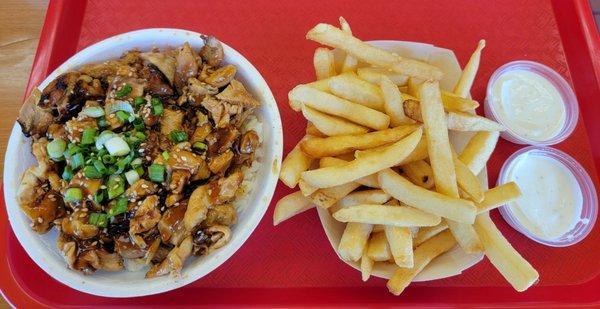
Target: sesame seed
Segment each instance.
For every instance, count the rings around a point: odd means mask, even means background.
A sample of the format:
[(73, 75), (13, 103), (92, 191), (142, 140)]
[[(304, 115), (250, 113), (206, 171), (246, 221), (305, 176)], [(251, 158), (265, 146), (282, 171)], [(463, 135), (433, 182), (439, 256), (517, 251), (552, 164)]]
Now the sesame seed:
[(38, 223), (43, 223), (43, 219), (40, 217), (38, 217), (37, 220)]
[(147, 161), (151, 161), (152, 158), (149, 156), (147, 156), (145, 157)]
[(95, 246), (96, 246), (98, 242), (96, 241), (95, 241), (90, 245)]

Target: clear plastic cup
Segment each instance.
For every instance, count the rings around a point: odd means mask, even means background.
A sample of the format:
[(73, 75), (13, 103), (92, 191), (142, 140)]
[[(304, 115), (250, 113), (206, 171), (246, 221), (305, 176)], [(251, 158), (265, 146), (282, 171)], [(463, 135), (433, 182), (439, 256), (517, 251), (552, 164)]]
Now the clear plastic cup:
[[(547, 146), (556, 144), (561, 142), (571, 135), (574, 130), (577, 123), (579, 114), (578, 101), (569, 83), (560, 75), (555, 71), (545, 65), (531, 61), (515, 61), (506, 64), (497, 69), (492, 75), (488, 83), (487, 88), (486, 98), (484, 102), (484, 108), (485, 116), (504, 125), (506, 130), (501, 133), (501, 137), (511, 142), (518, 144), (524, 144), (540, 146)], [(566, 118), (562, 129), (554, 136), (546, 140), (532, 140), (518, 134), (508, 126), (496, 112), (494, 105), (490, 103), (493, 96), (492, 89), (493, 85), (499, 77), (508, 72), (514, 70), (526, 70), (537, 74), (545, 78), (555, 87), (562, 98), (565, 105)]]
[(507, 176), (518, 158), (525, 155), (548, 157), (554, 159), (563, 164), (574, 176), (578, 183), (582, 193), (582, 203), (580, 218), (577, 224), (569, 231), (560, 237), (552, 240), (544, 239), (532, 233), (515, 218), (511, 209), (508, 205), (501, 206), (499, 210), (503, 218), (515, 229), (529, 238), (537, 242), (548, 246), (557, 247), (566, 247), (577, 243), (584, 239), (592, 230), (597, 217), (598, 207), (598, 202), (597, 193), (593, 183), (587, 172), (577, 161), (567, 154), (559, 150), (549, 147), (530, 146), (519, 150), (509, 157), (503, 165), (498, 178), (497, 184), (501, 185), (510, 181)]

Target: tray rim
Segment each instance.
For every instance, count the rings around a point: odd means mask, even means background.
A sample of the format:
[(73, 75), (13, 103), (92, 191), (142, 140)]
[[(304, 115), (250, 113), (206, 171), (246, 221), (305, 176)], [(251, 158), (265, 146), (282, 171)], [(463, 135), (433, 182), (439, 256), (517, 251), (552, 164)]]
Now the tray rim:
[[(76, 48), (87, 1), (72, 1), (52, 0), (49, 4), (25, 94), (28, 93), (35, 83), (42, 80), (57, 65), (56, 58), (67, 58)], [(570, 32), (576, 29), (580, 45), (571, 47), (576, 48), (586, 45), (588, 57), (584, 57), (592, 64), (595, 89), (600, 93), (600, 37), (595, 30), (595, 23), (589, 2), (585, 0), (562, 1), (558, 0), (550, 0), (560, 33), (569, 31), (569, 34), (575, 36)], [(482, 289), (493, 290), (508, 300), (501, 306), (520, 307), (539, 307), (540, 305), (556, 307), (563, 307), (576, 304), (580, 307), (596, 307), (600, 305), (600, 296), (583, 303), (574, 303), (575, 299), (557, 299), (547, 300), (552, 294), (575, 295), (583, 291), (596, 292), (600, 285), (600, 274), (594, 278), (578, 285), (539, 287), (527, 293), (535, 300), (527, 300), (523, 294), (514, 294), (510, 288), (487, 287), (444, 287), (435, 289), (445, 290), (461, 289), (475, 292)], [(0, 277), (0, 294), (14, 307), (43, 308), (56, 307), (62, 305), (55, 303), (45, 303), (28, 294), (27, 287), (22, 287), (13, 275), (4, 252), (0, 251), (0, 255), (5, 258), (0, 260), (0, 273), (12, 275)], [(298, 291), (312, 288), (295, 288), (269, 302), (259, 301), (258, 305), (292, 305), (289, 301), (300, 301), (296, 305), (315, 304), (314, 299), (307, 299), (305, 293)], [(12, 231), (9, 225), (5, 207), (0, 207), (0, 231), (7, 231), (6, 237), (0, 237), (0, 249), (7, 248), (9, 235)], [(492, 305), (480, 296), (469, 300), (454, 297), (448, 301), (454, 300), (467, 306)], [(376, 292), (371, 289), (361, 288), (367, 298), (352, 305), (369, 304), (375, 300)], [(595, 146), (591, 143), (592, 153), (598, 153), (593, 157), (598, 176), (600, 176), (600, 143)], [(583, 118), (589, 136), (593, 132), (593, 128), (600, 128), (600, 123), (596, 124)], [(571, 12), (575, 12), (575, 16), (569, 21), (562, 11), (563, 6), (570, 6)], [(572, 63), (569, 50), (565, 49), (565, 54), (569, 70), (579, 63)], [(325, 305), (340, 304), (331, 297), (319, 299)], [(238, 289), (251, 296), (259, 290), (273, 290), (271, 289)], [(416, 294), (430, 287), (419, 286), (412, 288)], [(229, 305), (245, 305), (243, 301), (232, 299)], [(449, 303), (430, 303), (429, 306), (449, 306)], [(403, 304), (410, 306), (423, 303), (416, 301), (410, 301)], [(4, 193), (0, 191), (0, 205), (4, 203)], [(58, 48), (57, 35), (60, 31), (62, 39)], [(217, 293), (226, 289), (210, 289)], [(560, 35), (564, 47), (565, 35)], [(68, 27), (69, 31), (60, 30)], [(396, 307), (401, 303), (393, 303)], [(277, 289), (278, 293), (283, 289)]]

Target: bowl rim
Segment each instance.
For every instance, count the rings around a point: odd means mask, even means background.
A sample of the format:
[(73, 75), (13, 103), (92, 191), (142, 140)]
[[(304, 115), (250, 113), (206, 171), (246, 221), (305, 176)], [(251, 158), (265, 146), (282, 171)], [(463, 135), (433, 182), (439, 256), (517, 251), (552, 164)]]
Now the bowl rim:
[[(230, 241), (227, 245), (210, 255), (198, 265), (186, 265), (179, 279), (168, 276), (159, 277), (151, 280), (160, 280), (159, 283), (138, 285), (135, 289), (123, 289), (104, 282), (96, 282), (93, 276), (86, 276), (68, 269), (64, 264), (62, 268), (51, 267), (48, 260), (43, 255), (54, 254), (41, 241), (32, 236), (39, 236), (30, 229), (28, 225), (22, 226), (21, 221), (23, 215), (15, 198), (16, 194), (9, 187), (8, 182), (4, 180), (5, 205), (11, 227), (17, 239), (30, 258), (51, 277), (71, 288), (89, 294), (106, 297), (136, 297), (156, 294), (174, 290), (200, 279), (217, 268), (230, 258), (247, 240), (259, 224), (268, 209), (274, 195), (282, 160), (283, 142), (283, 135), (281, 119), (277, 104), (272, 92), (265, 79), (249, 60), (236, 50), (220, 40), (227, 58), (234, 60), (236, 65), (247, 70), (244, 77), (251, 78), (256, 85), (255, 92), (259, 92), (264, 101), (261, 109), (271, 115), (268, 125), (271, 127), (270, 140), (263, 140), (263, 147), (269, 147), (271, 155), (267, 157), (266, 153), (255, 180), (262, 182), (260, 186), (255, 184), (254, 189), (249, 195), (259, 202), (247, 211), (248, 218), (245, 226), (238, 226), (237, 238)], [(176, 37), (194, 36), (199, 37), (204, 34), (189, 30), (173, 28), (146, 28), (117, 34), (90, 45), (74, 54), (56, 68), (36, 87), (43, 88), (58, 75), (86, 63), (92, 63), (97, 61), (85, 61), (99, 50), (105, 50), (123, 40), (142, 40), (144, 36), (159, 33)], [(30, 139), (23, 136), (19, 124), (15, 122), (9, 138), (5, 156), (4, 178), (15, 176), (14, 168), (6, 169), (7, 165), (14, 165), (16, 151), (23, 146), (24, 141), (29, 147)], [(169, 43), (161, 45), (159, 37), (157, 46), (176, 46)], [(136, 47), (134, 42), (128, 47), (124, 48), (123, 51)], [(26, 244), (38, 243), (36, 249)], [(262, 175), (260, 170), (270, 170)], [(263, 129), (267, 124), (263, 121)], [(22, 175), (16, 175), (21, 179)]]

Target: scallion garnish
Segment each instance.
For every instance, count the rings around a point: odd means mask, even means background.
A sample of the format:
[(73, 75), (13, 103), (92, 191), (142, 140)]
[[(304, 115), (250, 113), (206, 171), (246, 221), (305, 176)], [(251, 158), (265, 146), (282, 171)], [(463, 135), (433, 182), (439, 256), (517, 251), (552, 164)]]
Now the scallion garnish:
[(72, 156), (70, 160), (70, 164), (73, 170), (76, 170), (84, 165), (84, 157), (82, 153), (77, 153), (73, 155)]
[(97, 129), (93, 128), (85, 128), (82, 134), (81, 143), (83, 145), (95, 144), (95, 138), (97, 133)]
[(173, 130), (175, 131), (170, 132), (169, 136), (170, 140), (176, 143), (187, 141), (188, 137), (187, 133), (183, 131), (177, 130)]
[(153, 98), (151, 99), (152, 111), (153, 115), (158, 116), (156, 115), (161, 115), (163, 112), (163, 105), (160, 99), (158, 98)]
[(127, 154), (131, 151), (129, 146), (122, 137), (118, 136), (113, 136), (113, 137), (107, 140), (104, 144), (104, 146), (111, 155), (116, 156), (122, 156)]
[(128, 202), (127, 198), (124, 197), (120, 197), (116, 202), (109, 210), (107, 214), (109, 217), (113, 217), (126, 212), (128, 207)]
[(55, 139), (47, 144), (46, 149), (48, 154), (50, 158), (56, 161), (60, 161), (65, 158), (64, 157), (64, 153), (67, 146), (67, 143), (62, 139)]
[(101, 160), (95, 159), (91, 161), (96, 170), (102, 174), (106, 174), (107, 173), (107, 169), (106, 167)]
[(132, 123), (135, 129), (141, 131), (145, 129), (145, 125), (142, 119), (140, 118), (135, 118), (133, 122)]
[(93, 118), (97, 118), (101, 117), (105, 115), (104, 109), (102, 107), (98, 106), (91, 106), (83, 109), (82, 112), (85, 115)]
[(133, 103), (134, 103), (134, 107), (137, 109), (139, 108), (146, 103), (146, 100), (142, 97), (135, 97)]
[(84, 176), (90, 179), (99, 179), (103, 177), (102, 173), (97, 170), (94, 166), (85, 166), (83, 169)]
[(117, 175), (111, 175), (108, 180), (107, 185), (108, 198), (111, 200), (120, 195), (125, 191), (125, 185), (124, 181), (121, 176)]
[(74, 187), (73, 188), (69, 188), (65, 191), (64, 200), (64, 201), (68, 203), (77, 202), (81, 201), (83, 197), (83, 193), (82, 189)]
[(104, 190), (98, 190), (93, 197), (93, 199), (96, 204), (99, 204), (103, 202), (106, 194)]
[(106, 154), (101, 157), (103, 163), (108, 165), (113, 164), (117, 161), (117, 159), (109, 154)]
[(106, 227), (108, 224), (108, 218), (107, 214), (101, 213), (91, 213), (88, 220), (88, 223), (99, 227)]
[(108, 126), (108, 122), (107, 121), (104, 117), (100, 117), (99, 119), (98, 117), (97, 123), (98, 127), (103, 128), (104, 128)]
[(61, 178), (67, 181), (69, 181), (71, 180), (73, 176), (73, 172), (71, 167), (68, 165), (66, 165), (61, 176)]
[(202, 151), (206, 151), (208, 148), (206, 144), (202, 142), (195, 142), (192, 146), (192, 148)]
[(129, 118), (129, 113), (128, 113), (124, 111), (117, 111), (116, 114), (117, 119), (122, 122), (125, 123)]
[(133, 185), (137, 180), (138, 182), (140, 175), (135, 171), (137, 170), (130, 170), (125, 173), (125, 177), (129, 185)]
[(164, 181), (164, 175), (165, 169), (163, 165), (157, 164), (153, 164), (148, 167), (148, 169), (149, 177), (151, 181), (160, 183)]
[(165, 150), (165, 151), (162, 152), (162, 157), (166, 160), (167, 160), (171, 157), (170, 156), (169, 152)]
[(121, 88), (115, 92), (115, 97), (120, 98), (121, 98), (127, 95), (133, 90), (131, 86), (128, 84), (124, 84)]

